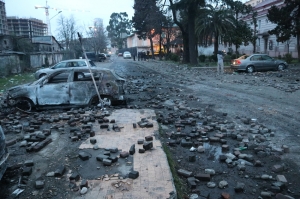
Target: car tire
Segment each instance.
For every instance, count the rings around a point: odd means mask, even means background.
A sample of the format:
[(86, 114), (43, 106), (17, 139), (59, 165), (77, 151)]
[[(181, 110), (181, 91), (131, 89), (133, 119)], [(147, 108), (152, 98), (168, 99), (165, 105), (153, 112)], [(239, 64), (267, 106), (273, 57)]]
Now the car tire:
[(249, 73), (253, 73), (254, 71), (254, 66), (249, 66), (246, 68), (246, 72)]
[(18, 98), (20, 99), (16, 99), (16, 102), (15, 107), (23, 111), (29, 112), (33, 110), (34, 109), (34, 105), (32, 101), (30, 99), (26, 98)]
[(278, 71), (283, 71), (285, 69), (285, 65), (283, 64), (279, 64), (277, 68)]
[(47, 75), (44, 73), (43, 73), (39, 75), (39, 79)]

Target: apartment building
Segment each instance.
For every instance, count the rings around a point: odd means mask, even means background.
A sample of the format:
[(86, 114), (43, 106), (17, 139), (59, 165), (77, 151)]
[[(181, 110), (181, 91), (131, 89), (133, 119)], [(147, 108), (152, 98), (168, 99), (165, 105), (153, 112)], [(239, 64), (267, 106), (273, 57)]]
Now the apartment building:
[[(297, 42), (295, 37), (292, 37), (289, 41), (283, 42), (276, 42), (276, 35), (270, 35), (267, 31), (274, 29), (277, 25), (269, 21), (267, 17), (268, 11), (273, 5), (279, 7), (284, 6), (284, 0), (252, 0), (245, 3), (251, 5), (252, 5), (252, 2), (257, 3), (253, 8), (257, 13), (257, 25), (258, 25), (257, 29), (258, 33), (257, 34), (258, 38), (256, 42), (256, 47), (255, 52), (260, 53), (265, 53), (275, 57), (288, 53), (292, 54), (292, 56), (296, 58), (298, 56), (297, 51)], [(242, 46), (238, 49), (241, 53), (250, 54), (253, 52), (253, 45), (251, 44), (247, 46)], [(254, 27), (251, 16), (247, 16), (242, 19), (247, 22), (253, 30)]]
[(9, 16), (11, 17), (7, 17), (7, 21), (8, 29), (9, 34), (12, 35), (21, 36), (27, 38), (31, 38), (37, 36), (43, 36), (47, 35), (47, 24), (43, 23), (43, 21), (35, 18), (21, 18), (14, 16)]
[(8, 30), (6, 16), (5, 2), (4, 0), (0, 0), (0, 35), (4, 35), (8, 34)]

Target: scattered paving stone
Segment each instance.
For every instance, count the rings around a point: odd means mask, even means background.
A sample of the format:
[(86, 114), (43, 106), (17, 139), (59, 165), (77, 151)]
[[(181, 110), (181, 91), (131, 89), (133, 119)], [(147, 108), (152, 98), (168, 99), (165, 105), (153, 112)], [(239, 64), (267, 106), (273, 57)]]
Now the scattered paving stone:
[(83, 151), (81, 151), (81, 153), (80, 151), (78, 155), (80, 159), (84, 161), (89, 159), (90, 157), (91, 156), (87, 153)]
[(125, 151), (123, 151), (120, 153), (120, 157), (123, 158), (127, 158), (129, 155), (129, 153)]
[(75, 180), (75, 181), (79, 181), (80, 177), (81, 176), (77, 173), (72, 173), (70, 177), (69, 178), (70, 181)]
[(180, 169), (177, 171), (179, 175), (181, 175), (187, 178), (192, 176), (192, 172), (182, 169)]
[(109, 159), (105, 159), (102, 161), (104, 166), (111, 166), (112, 162), (113, 161)]
[(208, 188), (215, 188), (216, 187), (216, 183), (214, 182), (209, 182), (206, 184)]
[(59, 177), (63, 176), (63, 175), (65, 171), (65, 166), (63, 165), (61, 165), (55, 170), (54, 175), (55, 177)]
[(228, 182), (223, 180), (221, 181), (220, 181), (218, 186), (219, 188), (223, 189), (228, 186)]
[(40, 189), (44, 188), (44, 181), (42, 180), (37, 180), (35, 183), (35, 187), (36, 189)]
[(24, 163), (25, 166), (30, 167), (34, 166), (34, 161), (32, 160), (26, 160)]
[(281, 182), (286, 184), (287, 182), (287, 181), (284, 175), (277, 175), (276, 178), (277, 181)]
[(237, 182), (236, 186), (234, 188), (235, 192), (244, 192), (245, 184), (240, 182)]
[(83, 187), (80, 191), (81, 196), (82, 195), (86, 194), (88, 190), (87, 187)]
[(139, 153), (145, 153), (145, 149), (139, 149)]
[(135, 179), (139, 177), (139, 172), (137, 171), (132, 171), (130, 172), (128, 177), (132, 179)]
[(145, 139), (147, 141), (153, 141), (153, 137), (151, 136), (146, 136)]
[(196, 181), (195, 183), (196, 179), (194, 177), (190, 177), (188, 178), (187, 179), (188, 185), (190, 188), (191, 189), (195, 189), (196, 187)]
[(96, 156), (96, 160), (101, 162), (105, 159), (108, 159), (109, 157), (109, 156), (101, 154), (100, 154)]
[(90, 143), (93, 144), (94, 144), (98, 141), (94, 138), (92, 138), (91, 140), (90, 138)]
[(31, 175), (32, 171), (32, 167), (23, 167), (22, 175), (24, 176), (28, 176)]
[(129, 154), (132, 155), (135, 153), (135, 144), (134, 144), (130, 147)]
[(138, 144), (143, 144), (144, 143), (144, 139), (138, 139), (138, 143), (137, 141)]
[(230, 194), (228, 193), (223, 192), (221, 195), (222, 197), (222, 199), (230, 199)]
[(153, 147), (153, 142), (144, 142), (143, 147), (146, 151), (152, 149)]
[(202, 181), (210, 181), (211, 179), (211, 178), (210, 174), (205, 174), (199, 173), (194, 176), (194, 177), (199, 180)]

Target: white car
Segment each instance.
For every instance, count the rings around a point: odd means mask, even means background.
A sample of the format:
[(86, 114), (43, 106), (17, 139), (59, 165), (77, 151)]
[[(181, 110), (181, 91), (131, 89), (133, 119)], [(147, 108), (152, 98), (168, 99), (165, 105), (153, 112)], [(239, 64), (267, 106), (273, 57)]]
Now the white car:
[(127, 58), (131, 59), (131, 53), (129, 51), (125, 51), (123, 54), (123, 58), (126, 59)]
[[(35, 78), (38, 79), (42, 77), (47, 75), (48, 73), (52, 72), (57, 69), (63, 68), (78, 67), (88, 66), (87, 60), (85, 59), (73, 59), (69, 60), (65, 60), (58, 63), (53, 66), (48, 68), (44, 68), (39, 70), (35, 72)], [(95, 67), (96, 67), (95, 63), (93, 61), (89, 60), (90, 66)]]

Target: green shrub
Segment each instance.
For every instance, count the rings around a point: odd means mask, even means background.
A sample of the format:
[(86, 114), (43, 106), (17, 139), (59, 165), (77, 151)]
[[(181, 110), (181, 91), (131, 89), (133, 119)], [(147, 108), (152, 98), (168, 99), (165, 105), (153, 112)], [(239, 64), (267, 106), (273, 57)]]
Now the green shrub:
[(200, 62), (205, 62), (206, 56), (204, 55), (200, 55), (198, 58)]
[(278, 59), (282, 59), (282, 56), (280, 55), (278, 55)]
[(232, 54), (231, 57), (231, 59), (235, 59), (241, 56), (238, 54)]
[(180, 58), (177, 54), (171, 53), (168, 55), (168, 60), (174, 61), (177, 62), (181, 59)]
[(284, 59), (288, 64), (292, 64), (291, 63), (293, 59), (291, 54), (289, 53), (288, 53), (284, 55)]

